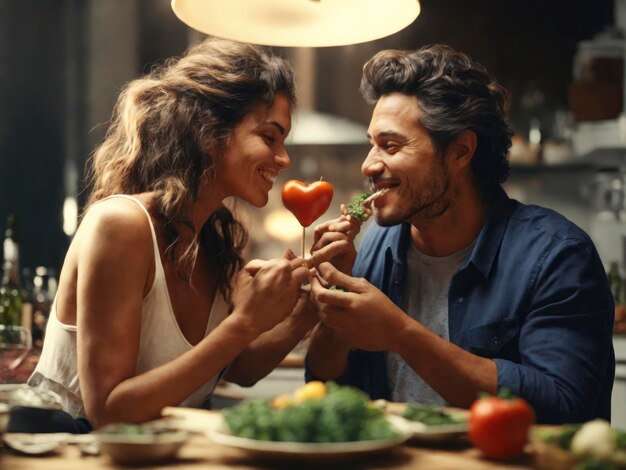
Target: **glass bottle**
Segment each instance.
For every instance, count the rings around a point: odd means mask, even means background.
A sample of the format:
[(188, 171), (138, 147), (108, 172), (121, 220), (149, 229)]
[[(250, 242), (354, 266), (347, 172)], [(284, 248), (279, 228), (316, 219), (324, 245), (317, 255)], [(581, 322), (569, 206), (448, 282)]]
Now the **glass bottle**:
[(15, 326), (22, 326), (22, 311), (24, 299), (21, 287), (19, 265), (19, 249), (15, 234), (15, 218), (13, 214), (10, 214), (7, 219), (7, 223), (3, 241), (3, 269), (2, 282), (0, 285), (0, 324)]
[(32, 292), (33, 306), (33, 325), (32, 329), (33, 339), (33, 343), (37, 346), (42, 346), (44, 338), (47, 321), (53, 299), (54, 292), (56, 292), (56, 278), (54, 278), (52, 270), (39, 265), (35, 270), (35, 276), (33, 279), (33, 288)]
[(22, 288), (19, 264), (19, 250), (15, 234), (15, 219), (14, 215), (9, 215), (3, 239), (3, 265), (2, 281), (0, 285), (0, 382), (11, 382), (18, 379), (18, 371), (30, 353), (32, 344), (32, 338), (30, 328), (31, 319), (27, 294)]
[(8, 214), (3, 241), (3, 258), (4, 262), (9, 262), (13, 263), (13, 268), (16, 272), (11, 275), (18, 279), (19, 279), (19, 246), (17, 242), (15, 230), (15, 216), (12, 214)]
[(14, 281), (12, 274), (15, 271), (13, 263), (6, 261), (3, 266), (4, 270), (2, 280), (0, 287), (0, 324), (12, 326), (21, 326), (22, 322), (22, 310), (23, 300), (20, 287)]

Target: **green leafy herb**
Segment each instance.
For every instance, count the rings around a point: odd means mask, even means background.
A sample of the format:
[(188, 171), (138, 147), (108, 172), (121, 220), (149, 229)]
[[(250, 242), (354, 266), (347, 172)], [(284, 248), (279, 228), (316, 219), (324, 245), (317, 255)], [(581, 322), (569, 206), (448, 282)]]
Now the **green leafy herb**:
[(447, 412), (440, 407), (435, 405), (426, 405), (415, 403), (413, 403), (408, 405), (406, 409), (401, 414), (401, 416), (412, 421), (417, 421), (430, 426), (465, 423), (465, 420)]
[(626, 431), (618, 430), (619, 429), (614, 429), (613, 431), (616, 444), (616, 447), (619, 449), (626, 450)]
[(546, 429), (548, 430), (542, 430), (540, 436), (543, 441), (547, 443), (556, 445), (562, 449), (566, 450), (570, 449), (572, 440), (575, 434), (580, 430), (581, 426), (580, 424), (569, 424), (563, 426), (558, 430)]
[(367, 218), (367, 209), (363, 206), (363, 202), (371, 195), (367, 192), (360, 195), (355, 198), (349, 203), (347, 207), (347, 211), (348, 215), (352, 216), (358, 219), (362, 222)]
[(579, 463), (575, 466), (573, 470), (618, 470), (619, 467), (616, 464), (598, 459), (590, 459)]

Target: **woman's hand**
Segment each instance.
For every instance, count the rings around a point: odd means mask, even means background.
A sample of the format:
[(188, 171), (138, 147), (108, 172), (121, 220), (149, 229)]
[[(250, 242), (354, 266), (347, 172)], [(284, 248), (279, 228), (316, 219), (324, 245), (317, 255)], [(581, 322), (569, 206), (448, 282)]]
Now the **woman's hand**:
[[(300, 298), (293, 312), (293, 316), (305, 321), (311, 325), (311, 328), (316, 325), (319, 321), (317, 314), (310, 300), (311, 282), (306, 282), (301, 285), (300, 292)], [(284, 251), (284, 258), (291, 261), (298, 259), (294, 252), (290, 249)], [(309, 268), (313, 265), (310, 259), (306, 260), (306, 264)], [(311, 276), (315, 275), (315, 270), (311, 269)]]
[(301, 258), (289, 259), (260, 260), (252, 260), (239, 272), (235, 281), (233, 296), (233, 316), (239, 320), (258, 335), (272, 328), (289, 316), (294, 309), (300, 297), (300, 287), (303, 281), (311, 276), (306, 261)]
[[(319, 321), (316, 313), (309, 303), (310, 282), (306, 284), (309, 289), (304, 289), (299, 286), (300, 292), (294, 308), (284, 320), (252, 341), (246, 349), (231, 365), (225, 375), (225, 379), (243, 386), (251, 386), (273, 370)], [(284, 253), (285, 261), (298, 270), (305, 262), (302, 258), (298, 258), (290, 249)], [(256, 303), (265, 303), (264, 299)]]

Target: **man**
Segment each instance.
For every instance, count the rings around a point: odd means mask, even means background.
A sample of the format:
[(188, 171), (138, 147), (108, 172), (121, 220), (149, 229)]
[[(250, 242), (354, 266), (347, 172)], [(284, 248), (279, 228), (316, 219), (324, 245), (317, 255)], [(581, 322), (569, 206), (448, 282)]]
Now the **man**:
[[(373, 203), (377, 224), (364, 236), (350, 276), (354, 256), (348, 251), (333, 264), (323, 263), (317, 271), (326, 282), (313, 281), (311, 294), (322, 321), (312, 335), (307, 361), (307, 381), (316, 378), (357, 386), (376, 398), (468, 407), (480, 392), (496, 393), (504, 387), (532, 404), (539, 422), (560, 423), (610, 417), (610, 400), (615, 368), (612, 338), (614, 306), (603, 266), (588, 235), (555, 211), (510, 200), (501, 186), (509, 174), (507, 156), (512, 133), (505, 119), (508, 103), (507, 93), (479, 64), (445, 46), (437, 45), (414, 51), (382, 51), (365, 64), (360, 91), (375, 106), (368, 131), (372, 147), (361, 168), (375, 190), (384, 190)], [(315, 250), (330, 239), (335, 221), (317, 229)], [(329, 284), (339, 285), (349, 292), (324, 288)]]

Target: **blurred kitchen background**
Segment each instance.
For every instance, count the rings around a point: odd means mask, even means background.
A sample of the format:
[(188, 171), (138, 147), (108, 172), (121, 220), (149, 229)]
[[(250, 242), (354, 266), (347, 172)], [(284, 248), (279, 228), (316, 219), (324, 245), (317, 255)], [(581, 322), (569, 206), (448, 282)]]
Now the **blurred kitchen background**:
[[(277, 48), (278, 52), (291, 60), (297, 72), (300, 105), (289, 150), (294, 164), (273, 189), (268, 207), (262, 210), (240, 207), (252, 233), (248, 257), (278, 257), (287, 246), (299, 252), (301, 229), (293, 217), (283, 211), (278, 189), (286, 178), (311, 182), (322, 177), (332, 183), (337, 191), (327, 218), (336, 217), (339, 204), (365, 188), (359, 167), (369, 148), (365, 135), (371, 109), (360, 97), (358, 86), (362, 64), (378, 50), (386, 48), (412, 49), (431, 43), (445, 43), (463, 51), (485, 65), (512, 93), (511, 121), (517, 135), (511, 155), (512, 169), (507, 189), (514, 198), (545, 205), (562, 212), (593, 235), (608, 270), (611, 260), (623, 267), (624, 200), (622, 163), (626, 154), (626, 123), (621, 117), (623, 99), (624, 41), (621, 27), (626, 23), (626, 0), (423, 0), (421, 14), (411, 26), (387, 38), (358, 45), (323, 48)], [(40, 265), (58, 272), (86, 195), (83, 191), (84, 165), (90, 153), (103, 137), (112, 108), (122, 85), (205, 37), (177, 20), (167, 0), (0, 0), (0, 229), (10, 213), (15, 214), (15, 234), (20, 244), (21, 268), (31, 273)]]
[[(358, 45), (323, 48), (275, 48), (292, 63), (297, 73), (299, 106), (289, 144), (292, 166), (276, 184), (267, 207), (261, 210), (238, 205), (252, 236), (246, 257), (279, 257), (287, 246), (299, 253), (301, 229), (294, 217), (283, 209), (279, 190), (286, 178), (311, 182), (322, 177), (336, 187), (332, 208), (318, 222), (338, 216), (340, 204), (366, 189), (359, 168), (370, 147), (365, 136), (371, 110), (358, 93), (361, 67), (376, 51), (388, 48), (414, 49), (431, 43), (444, 43), (467, 53), (488, 68), (512, 93), (511, 122), (516, 133), (511, 151), (511, 176), (505, 187), (513, 198), (557, 209), (587, 231), (595, 241), (607, 270), (624, 277), (626, 253), (625, 177), (626, 173), (626, 118), (623, 113), (626, 0), (421, 0), (421, 14), (411, 26), (387, 38)], [(167, 0), (0, 0), (0, 230), (5, 230), (13, 214), (12, 236), (19, 242), (23, 285), (51, 299), (56, 279), (86, 197), (83, 185), (84, 163), (104, 135), (113, 105), (122, 85), (205, 37), (177, 20)], [(614, 398), (621, 403), (619, 424), (626, 428), (626, 362), (617, 368), (622, 385)], [(619, 285), (618, 296), (626, 296), (622, 281)]]
[[(317, 180), (322, 177), (332, 183), (337, 191), (326, 218), (337, 216), (339, 204), (365, 188), (359, 165), (369, 149), (365, 134), (371, 109), (357, 93), (362, 64), (378, 50), (386, 48), (411, 49), (438, 42), (457, 47), (485, 65), (512, 93), (511, 121), (517, 135), (511, 154), (512, 169), (507, 188), (514, 198), (555, 208), (592, 234), (606, 265), (615, 260), (623, 267), (624, 200), (622, 162), (626, 147), (622, 118), (624, 54), (623, 23), (625, 0), (422, 0), (422, 13), (411, 26), (390, 37), (358, 45), (323, 48), (275, 48), (293, 63), (298, 77), (300, 107), (289, 149), (294, 164), (274, 189), (268, 207), (261, 211), (240, 207), (252, 233), (248, 256), (266, 258), (280, 255), (287, 246), (299, 252), (300, 227), (291, 215), (283, 211), (278, 189), (285, 179)], [(9, 214), (15, 214), (15, 234), (21, 246), (21, 267), (32, 274), (37, 265), (59, 270), (86, 195), (83, 190), (84, 165), (90, 153), (103, 137), (120, 86), (205, 37), (177, 20), (167, 0), (0, 0), (0, 223), (4, 224)]]

